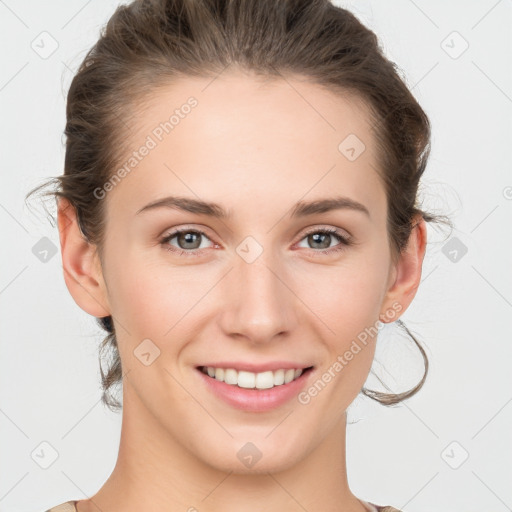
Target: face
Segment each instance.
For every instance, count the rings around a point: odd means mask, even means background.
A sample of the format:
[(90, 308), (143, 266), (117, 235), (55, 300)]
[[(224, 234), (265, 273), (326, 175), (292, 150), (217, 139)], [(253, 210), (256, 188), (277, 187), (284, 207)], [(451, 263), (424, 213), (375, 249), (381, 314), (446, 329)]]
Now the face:
[[(234, 72), (214, 80), (184, 79), (154, 93), (141, 111), (130, 134), (131, 149), (138, 152), (137, 163), (108, 189), (106, 197), (106, 240), (101, 266), (100, 288), (115, 325), (124, 374), (124, 408), (140, 416), (205, 463), (225, 471), (251, 471), (240, 456), (257, 450), (263, 455), (252, 471), (275, 471), (297, 463), (331, 434), (364, 384), (372, 363), (379, 320), (396, 321), (412, 296), (392, 292), (397, 270), (392, 264), (386, 221), (387, 203), (384, 187), (376, 172), (378, 156), (371, 130), (372, 122), (364, 105), (354, 97), (335, 95), (314, 84), (290, 79), (264, 82)], [(206, 367), (267, 369), (259, 384), (280, 378), (280, 372), (268, 375), (268, 369), (310, 368), (296, 381), (264, 390), (246, 389), (213, 380), (198, 368)], [(178, 108), (173, 127), (164, 124)], [(335, 200), (320, 209), (318, 201)]]

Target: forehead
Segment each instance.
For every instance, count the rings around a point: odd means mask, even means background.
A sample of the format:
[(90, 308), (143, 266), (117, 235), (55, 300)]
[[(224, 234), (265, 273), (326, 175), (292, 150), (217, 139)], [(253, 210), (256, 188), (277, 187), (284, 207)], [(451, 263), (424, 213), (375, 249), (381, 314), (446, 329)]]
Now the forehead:
[(236, 210), (237, 206), (265, 207), (269, 204), (283, 204), (284, 200), (292, 202), (342, 194), (377, 208), (385, 208), (384, 190), (376, 173), (377, 163), (375, 142), (371, 128), (373, 121), (363, 101), (351, 93), (337, 94), (301, 78), (264, 79), (240, 73), (225, 73), (213, 79), (183, 78), (156, 89), (137, 104), (137, 113), (130, 122), (129, 144), (130, 150), (120, 165), (127, 163), (131, 153), (145, 146), (151, 148), (130, 167), (121, 183), (110, 192), (111, 202), (118, 208), (129, 207), (133, 211), (146, 202), (171, 194), (198, 197), (225, 204), (228, 208)]

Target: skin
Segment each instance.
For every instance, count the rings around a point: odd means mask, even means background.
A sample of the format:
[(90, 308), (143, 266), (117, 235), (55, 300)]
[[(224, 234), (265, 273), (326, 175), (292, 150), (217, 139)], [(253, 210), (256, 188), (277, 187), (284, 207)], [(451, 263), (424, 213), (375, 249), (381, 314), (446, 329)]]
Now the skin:
[[(199, 103), (104, 199), (107, 203), (106, 241), (102, 255), (80, 235), (73, 209), (64, 199), (59, 202), (58, 217), (65, 282), (77, 305), (95, 317), (113, 315), (124, 373), (122, 430), (118, 460), (110, 477), (94, 496), (77, 502), (78, 511), (195, 511), (205, 512), (258, 511), (365, 511), (362, 502), (349, 490), (345, 460), (346, 410), (365, 384), (374, 356), (376, 337), (370, 337), (367, 343), (307, 405), (293, 399), (275, 410), (257, 413), (238, 410), (215, 398), (199, 379), (195, 366), (219, 360), (241, 360), (259, 363), (275, 359), (301, 361), (316, 366), (308, 387), (338, 359), (365, 328), (398, 319), (409, 306), (419, 285), (426, 242), (426, 225), (421, 217), (397, 263), (393, 263), (386, 225), (387, 198), (377, 171), (379, 158), (371, 129), (373, 123), (364, 104), (352, 95), (338, 95), (296, 77), (264, 82), (252, 76), (233, 71), (212, 79), (187, 78), (159, 89), (131, 123), (131, 150), (138, 149), (153, 129), (192, 95)], [(215, 202), (232, 212), (232, 218), (222, 220), (166, 207), (136, 215), (144, 205), (172, 194)], [(371, 215), (345, 208), (294, 220), (289, 214), (296, 202), (328, 198), (344, 195), (365, 205)], [(176, 238), (166, 243), (174, 248), (196, 252), (197, 258), (166, 250), (161, 238), (180, 226), (205, 232), (194, 247)], [(307, 237), (307, 228), (336, 228), (357, 242), (329, 255), (324, 251), (343, 243), (334, 236), (323, 245)], [(366, 149), (355, 161), (349, 161), (337, 147), (351, 132), (364, 142)], [(252, 236), (264, 250), (253, 263), (246, 262), (235, 250), (247, 236)], [(133, 353), (147, 337), (160, 349), (160, 356), (147, 367)], [(242, 464), (236, 454), (250, 440), (263, 455), (251, 469)]]

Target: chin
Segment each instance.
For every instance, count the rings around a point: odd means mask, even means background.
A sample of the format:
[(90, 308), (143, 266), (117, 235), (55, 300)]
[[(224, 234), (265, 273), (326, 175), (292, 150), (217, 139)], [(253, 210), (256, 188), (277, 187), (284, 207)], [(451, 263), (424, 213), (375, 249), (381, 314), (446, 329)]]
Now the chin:
[(284, 450), (277, 442), (271, 442), (263, 436), (268, 434), (263, 434), (259, 441), (252, 437), (253, 441), (241, 441), (233, 439), (232, 447), (227, 443), (225, 450), (217, 444), (212, 450), (199, 456), (206, 464), (222, 472), (238, 474), (252, 474), (250, 475), (273, 473), (284, 471), (292, 467), (300, 458), (300, 453), (304, 448), (304, 442), (294, 449), (291, 445)]

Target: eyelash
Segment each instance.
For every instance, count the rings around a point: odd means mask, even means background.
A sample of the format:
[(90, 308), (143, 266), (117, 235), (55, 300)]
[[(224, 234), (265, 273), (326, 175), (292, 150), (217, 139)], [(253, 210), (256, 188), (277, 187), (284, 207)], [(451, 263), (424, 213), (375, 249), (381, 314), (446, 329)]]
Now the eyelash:
[[(309, 249), (320, 256), (332, 254), (344, 250), (349, 246), (353, 245), (352, 239), (342, 235), (336, 228), (323, 228), (321, 229), (314, 229), (307, 232), (304, 235), (299, 241), (301, 241), (309, 235), (319, 233), (324, 234), (335, 235), (340, 242), (340, 244), (328, 249), (321, 250)], [(184, 250), (175, 248), (168, 243), (171, 240), (181, 233), (194, 233), (199, 234), (208, 239), (210, 238), (202, 231), (189, 228), (181, 228), (183, 229), (178, 229), (164, 237), (160, 242), (164, 249), (181, 256), (183, 255), (187, 257), (200, 256), (202, 250), (198, 249), (190, 250)]]

